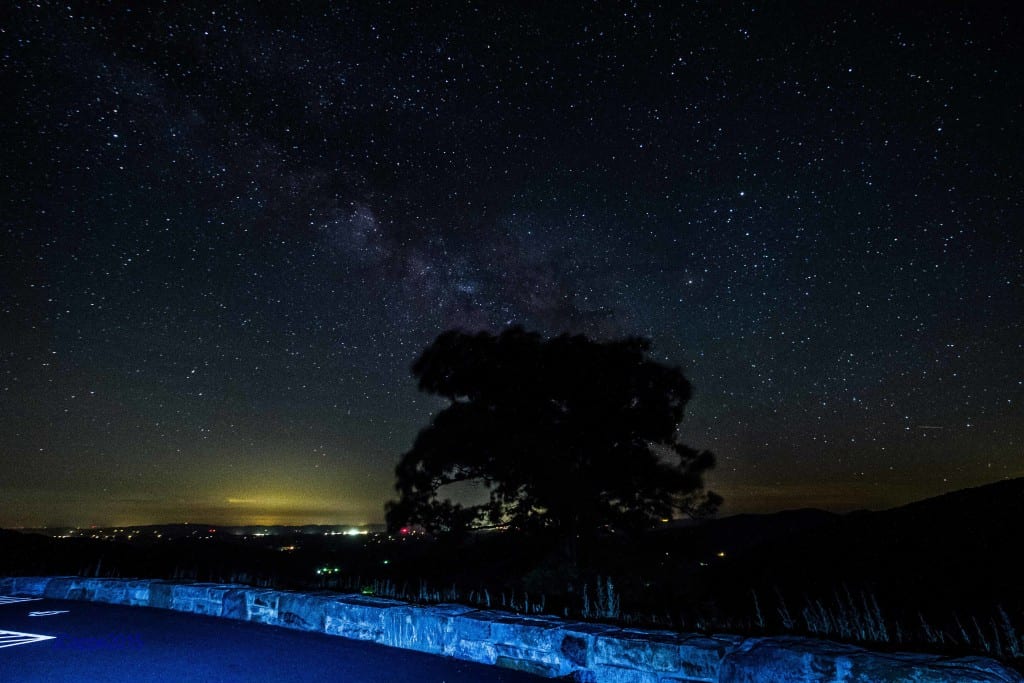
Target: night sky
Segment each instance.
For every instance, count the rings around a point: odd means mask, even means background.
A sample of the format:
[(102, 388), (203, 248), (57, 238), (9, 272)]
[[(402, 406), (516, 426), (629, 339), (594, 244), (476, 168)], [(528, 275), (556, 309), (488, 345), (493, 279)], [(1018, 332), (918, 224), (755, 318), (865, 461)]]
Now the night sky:
[(798, 3), (397, 3), (172, 3), (6, 3), (0, 17), (0, 175), (0, 526), (177, 522), (264, 523), (380, 523), (398, 459), (443, 401), (417, 392), (409, 365), (446, 328), (498, 331), (513, 323), (545, 333), (651, 337), (656, 360), (682, 366), (696, 389), (680, 431), (683, 441), (718, 454), (710, 486), (726, 498), (723, 514), (811, 506), (835, 510), (884, 507), (1024, 473), (1024, 20), (1014, 3)]

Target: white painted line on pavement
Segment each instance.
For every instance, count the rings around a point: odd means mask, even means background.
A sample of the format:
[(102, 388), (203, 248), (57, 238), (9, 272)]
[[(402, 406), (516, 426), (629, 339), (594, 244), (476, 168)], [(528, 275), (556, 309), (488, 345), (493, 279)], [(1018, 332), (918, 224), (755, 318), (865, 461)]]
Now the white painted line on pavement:
[(57, 638), (54, 636), (8, 631), (0, 630), (0, 648), (4, 648), (33, 643)]
[(4, 596), (0, 596), (0, 605), (42, 600), (44, 598), (36, 597), (26, 597)]
[(48, 611), (37, 611), (29, 612), (27, 616), (33, 617), (48, 616), (69, 613), (69, 610), (52, 610)]

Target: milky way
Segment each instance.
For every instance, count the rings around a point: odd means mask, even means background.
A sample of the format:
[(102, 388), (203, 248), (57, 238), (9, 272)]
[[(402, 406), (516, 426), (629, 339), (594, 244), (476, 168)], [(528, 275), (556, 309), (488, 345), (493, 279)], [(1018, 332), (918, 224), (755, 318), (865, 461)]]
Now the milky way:
[(732, 513), (811, 505), (839, 510), (885, 506), (1024, 473), (1024, 99), (1024, 22), (1017, 10), (984, 8), (856, 9), (841, 3), (664, 3), (290, 3), (264, 4), (10, 4), (0, 38), (3, 69), (0, 312), (0, 525), (200, 521), (369, 522), (381, 520), (399, 456), (442, 403), (417, 393), (408, 368), (420, 350), (446, 328), (499, 330), (514, 323), (545, 333), (651, 337), (656, 360), (681, 365), (697, 390), (680, 435), (719, 456), (711, 483)]

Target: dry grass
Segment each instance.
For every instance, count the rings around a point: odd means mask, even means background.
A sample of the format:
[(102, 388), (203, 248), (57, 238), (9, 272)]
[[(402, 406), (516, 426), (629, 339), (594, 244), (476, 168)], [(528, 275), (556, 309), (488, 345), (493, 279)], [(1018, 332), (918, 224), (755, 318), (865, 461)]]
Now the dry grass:
[[(991, 614), (980, 617), (951, 614), (944, 617), (917, 613), (916, 623), (908, 623), (885, 611), (874, 594), (865, 590), (855, 591), (844, 585), (826, 598), (805, 596), (794, 606), (789, 605), (779, 590), (768, 599), (751, 590), (752, 615), (673, 618), (666, 614), (659, 615), (623, 610), (622, 599), (612, 577), (598, 577), (594, 585), (583, 585), (578, 592), (579, 603), (575, 609), (563, 608), (561, 616), (642, 626), (706, 632), (728, 632), (744, 634), (796, 634), (866, 645), (879, 645), (979, 654), (1006, 660), (1024, 659), (1024, 638), (1017, 624), (1024, 623), (1024, 613), (1014, 619), (1002, 605), (996, 605)], [(513, 591), (493, 593), (487, 588), (465, 592), (453, 585), (443, 590), (432, 589), (423, 580), (414, 586), (384, 581), (364, 582), (358, 579), (338, 578), (330, 588), (426, 604), (445, 602), (466, 604), (487, 609), (501, 609), (523, 614), (546, 614), (546, 596)]]

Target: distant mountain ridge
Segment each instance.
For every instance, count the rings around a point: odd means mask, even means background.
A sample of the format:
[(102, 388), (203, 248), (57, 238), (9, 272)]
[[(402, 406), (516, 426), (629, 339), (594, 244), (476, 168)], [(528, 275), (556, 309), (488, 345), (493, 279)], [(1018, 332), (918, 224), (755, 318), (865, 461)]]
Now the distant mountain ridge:
[[(886, 510), (838, 515), (816, 511), (791, 511), (760, 519), (714, 520), (703, 531), (718, 542), (729, 555), (715, 570), (714, 580), (722, 586), (751, 585), (769, 592), (779, 585), (812, 593), (831, 592), (844, 585), (857, 586), (894, 598), (935, 602), (938, 595), (951, 604), (1012, 604), (1024, 609), (1024, 552), (1024, 477), (951, 492)], [(746, 537), (735, 537), (735, 527), (742, 527)], [(741, 541), (728, 547), (734, 537)]]
[(666, 533), (691, 532), (696, 529), (703, 530), (697, 535), (713, 535), (720, 544), (735, 540), (736, 546), (757, 546), (788, 536), (837, 527), (866, 530), (877, 526), (876, 533), (897, 534), (914, 531), (918, 539), (931, 535), (937, 525), (947, 525), (943, 537), (948, 537), (948, 529), (962, 529), (966, 527), (989, 527), (992, 519), (1018, 520), (1024, 525), (1024, 477), (953, 491), (880, 511), (860, 510), (847, 513), (836, 513), (814, 508), (793, 509), (772, 513), (744, 513), (727, 517), (713, 518), (700, 523), (684, 525), (665, 531)]

